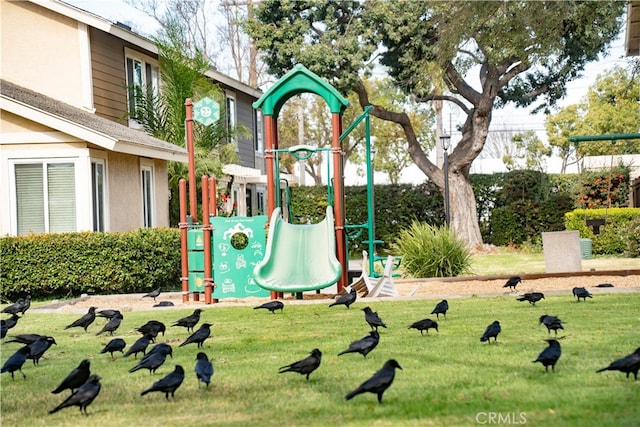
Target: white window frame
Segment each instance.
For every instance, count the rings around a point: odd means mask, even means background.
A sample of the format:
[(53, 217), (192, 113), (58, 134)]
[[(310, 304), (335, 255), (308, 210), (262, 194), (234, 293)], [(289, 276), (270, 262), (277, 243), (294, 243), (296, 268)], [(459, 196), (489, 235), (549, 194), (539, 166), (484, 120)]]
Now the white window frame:
[(44, 232), (49, 234), (51, 226), (49, 215), (49, 197), (47, 185), (48, 179), (46, 172), (47, 165), (60, 164), (73, 164), (74, 177), (75, 229), (70, 231), (78, 231), (82, 222), (79, 215), (79, 211), (82, 205), (79, 200), (79, 195), (82, 191), (82, 187), (79, 183), (79, 161), (77, 157), (67, 158), (62, 157), (60, 158), (17, 158), (9, 160), (10, 174), (10, 188), (11, 218), (11, 230), (13, 235), (19, 235), (18, 230), (18, 204), (17, 185), (15, 176), (16, 170), (16, 166), (23, 165), (40, 165), (43, 172), (43, 200)]
[[(237, 101), (235, 92), (225, 92), (225, 109), (226, 115), (225, 120), (227, 131), (231, 131), (237, 127)], [(235, 148), (237, 152), (239, 150), (237, 142), (235, 137), (230, 137), (229, 140), (230, 143), (234, 143), (237, 144)]]
[[(141, 189), (142, 205), (142, 226), (145, 228), (151, 228), (156, 226), (156, 211), (155, 188), (154, 169), (153, 165), (145, 162), (142, 162), (140, 168)], [(145, 175), (147, 174), (150, 181), (148, 187), (149, 189), (147, 194), (147, 188), (145, 180)]]
[[(157, 60), (147, 56), (137, 51), (125, 47), (125, 71), (127, 102), (127, 112), (131, 113), (131, 101), (130, 87), (135, 85), (136, 82), (130, 82), (129, 69), (129, 60), (137, 62), (141, 64), (141, 80), (140, 85), (144, 88), (151, 84), (152, 89), (156, 95), (159, 94), (160, 88), (159, 66)], [(129, 126), (136, 128), (143, 128), (135, 119), (131, 118), (129, 120)], [(148, 81), (147, 70), (148, 66), (150, 70), (150, 82)]]
[[(93, 231), (98, 231), (103, 232), (109, 230), (108, 212), (109, 212), (107, 203), (108, 199), (107, 195), (108, 193), (108, 184), (106, 160), (101, 158), (91, 158), (91, 198), (92, 216), (91, 223)], [(96, 200), (97, 191), (96, 186), (94, 169), (94, 165), (101, 167), (103, 171), (102, 182), (102, 195), (101, 200)], [(99, 214), (96, 211), (96, 203), (100, 203), (102, 206), (102, 227), (97, 227), (96, 220), (96, 216)]]
[(255, 126), (254, 135), (255, 141), (254, 148), (257, 153), (261, 155), (264, 154), (264, 119), (261, 110), (255, 108), (254, 115)]

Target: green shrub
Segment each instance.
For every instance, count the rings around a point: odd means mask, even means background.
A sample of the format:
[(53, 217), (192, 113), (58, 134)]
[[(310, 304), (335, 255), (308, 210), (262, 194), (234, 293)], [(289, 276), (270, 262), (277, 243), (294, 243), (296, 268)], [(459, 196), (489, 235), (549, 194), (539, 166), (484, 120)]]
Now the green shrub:
[(34, 298), (76, 296), (83, 293), (104, 294), (142, 292), (159, 286), (166, 290), (180, 288), (180, 233), (178, 229), (141, 229), (136, 231), (121, 233), (97, 233), (93, 232), (42, 234), (0, 238), (0, 298), (12, 300), (29, 291)]
[[(626, 243), (623, 237), (631, 230), (633, 222), (640, 219), (640, 208), (612, 208), (608, 209), (576, 209), (565, 214), (565, 228), (568, 230), (579, 230), (581, 238), (588, 238), (592, 240), (592, 250), (594, 254), (621, 254), (625, 252), (626, 248)], [(606, 224), (600, 227), (600, 233), (596, 235), (591, 227), (587, 227), (586, 220), (593, 219), (605, 219)]]
[(626, 232), (622, 233), (621, 237), (626, 246), (624, 254), (626, 257), (635, 258), (640, 258), (640, 218), (636, 218), (629, 223), (629, 226)]
[(413, 277), (425, 278), (430, 277), (453, 277), (470, 271), (471, 261), (471, 253), (465, 248), (464, 243), (457, 239), (453, 231), (445, 226), (435, 227), (414, 220), (409, 228), (401, 230), (393, 245), (396, 251), (402, 258), (402, 264), (404, 271)]

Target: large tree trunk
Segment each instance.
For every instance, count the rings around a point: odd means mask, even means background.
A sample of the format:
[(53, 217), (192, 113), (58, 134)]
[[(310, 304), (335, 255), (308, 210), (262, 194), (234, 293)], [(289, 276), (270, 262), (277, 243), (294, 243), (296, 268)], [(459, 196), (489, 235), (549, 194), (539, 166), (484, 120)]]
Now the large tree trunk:
[(457, 237), (463, 241), (470, 248), (476, 248), (482, 245), (482, 239), (479, 227), (476, 210), (476, 203), (473, 189), (467, 178), (460, 174), (450, 174), (449, 179), (450, 214), (451, 218), (450, 226), (454, 230)]

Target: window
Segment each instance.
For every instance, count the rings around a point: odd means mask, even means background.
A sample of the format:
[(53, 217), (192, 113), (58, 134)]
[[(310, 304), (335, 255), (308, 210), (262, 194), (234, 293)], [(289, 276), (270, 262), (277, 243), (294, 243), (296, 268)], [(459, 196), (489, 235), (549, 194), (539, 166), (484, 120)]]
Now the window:
[(93, 160), (91, 164), (92, 184), (93, 229), (93, 231), (105, 231), (105, 165), (103, 160)]
[(15, 183), (17, 235), (23, 235), (30, 233), (59, 232), (68, 232), (77, 231), (76, 218), (75, 165), (71, 162), (44, 162), (40, 163), (14, 164)]
[(153, 177), (153, 168), (144, 165), (141, 169), (142, 199), (143, 197), (143, 225), (146, 229), (154, 226), (154, 200)]
[(150, 58), (146, 58), (134, 51), (127, 50), (126, 55), (126, 75), (128, 92), (128, 111), (131, 117), (135, 119), (137, 107), (143, 99), (143, 93), (149, 97), (158, 95), (159, 86), (158, 67)]
[(226, 119), (227, 131), (230, 133), (229, 142), (235, 142), (235, 137), (230, 134), (235, 131), (237, 121), (236, 120), (236, 100), (234, 96), (227, 94), (226, 99)]
[(255, 110), (255, 126), (254, 135), (255, 147), (255, 151), (259, 153), (264, 153), (263, 127), (263, 118), (261, 110)]

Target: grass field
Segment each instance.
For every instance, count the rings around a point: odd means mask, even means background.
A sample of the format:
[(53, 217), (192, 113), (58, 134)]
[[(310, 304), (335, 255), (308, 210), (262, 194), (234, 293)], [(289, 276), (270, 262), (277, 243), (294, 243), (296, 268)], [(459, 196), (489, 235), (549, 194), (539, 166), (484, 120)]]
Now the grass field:
[[(451, 300), (447, 320), (439, 319), (440, 332), (422, 336), (408, 324), (428, 316), (437, 300), (367, 301), (389, 327), (381, 330), (380, 344), (365, 358), (358, 354), (336, 355), (352, 341), (369, 334), (362, 310), (366, 302), (358, 300), (349, 311), (342, 306), (329, 308), (327, 303), (286, 305), (282, 315), (244, 307), (207, 306), (200, 321), (213, 323), (212, 336), (205, 343), (205, 351), (212, 359), (216, 370), (210, 388), (198, 387), (193, 369), (197, 350), (194, 345), (177, 348), (188, 335), (184, 328), (169, 328), (163, 340), (174, 346), (174, 355), (152, 376), (145, 369), (131, 374), (127, 370), (136, 364), (132, 357), (112, 360), (108, 354), (97, 354), (111, 337), (94, 335), (104, 320), (98, 319), (86, 335), (80, 328), (62, 330), (79, 315), (41, 314), (30, 310), (9, 334), (28, 333), (51, 334), (58, 341), (36, 368), (29, 360), (24, 367), (25, 381), (18, 372), (14, 382), (7, 372), (0, 377), (3, 426), (198, 426), (209, 425), (232, 426), (463, 426), (495, 423), (543, 426), (636, 426), (640, 417), (640, 381), (627, 380), (621, 372), (594, 373), (598, 369), (639, 347), (640, 293), (597, 295), (594, 299), (579, 303), (568, 296), (550, 296), (535, 306), (516, 302), (514, 297), (466, 298)], [(52, 415), (46, 414), (69, 394), (54, 395), (49, 392), (84, 358), (91, 359), (91, 370), (102, 377), (102, 391), (88, 410), (88, 419), (75, 406)], [(562, 342), (563, 353), (553, 373), (532, 362), (546, 345), (547, 330), (537, 324), (541, 314), (557, 315), (566, 322)], [(343, 396), (365, 380), (389, 358), (395, 358), (403, 368), (379, 405), (374, 394), (359, 395), (347, 402)], [(118, 333), (130, 346), (139, 336), (132, 330), (151, 319), (169, 323), (192, 312), (194, 308), (126, 313)], [(154, 393), (141, 397), (140, 392), (174, 369), (175, 363), (184, 366), (187, 375), (174, 400), (167, 402), (162, 394)], [(308, 380), (295, 373), (278, 374), (278, 368), (306, 356), (315, 346), (323, 352), (322, 365)], [(478, 342), (486, 326), (497, 318), (504, 328), (495, 345)], [(2, 343), (2, 363), (20, 346), (16, 343)]]

